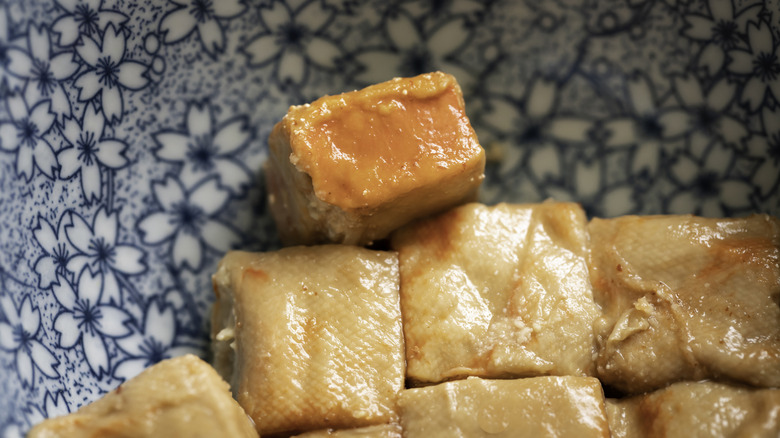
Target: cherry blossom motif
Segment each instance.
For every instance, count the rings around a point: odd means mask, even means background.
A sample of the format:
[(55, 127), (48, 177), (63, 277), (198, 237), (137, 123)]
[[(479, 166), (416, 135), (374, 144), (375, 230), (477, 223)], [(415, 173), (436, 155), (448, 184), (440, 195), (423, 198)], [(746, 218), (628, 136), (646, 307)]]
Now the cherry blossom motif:
[(59, 46), (70, 46), (78, 42), (80, 36), (95, 37), (106, 29), (109, 25), (118, 28), (128, 20), (127, 16), (115, 10), (106, 10), (101, 8), (103, 0), (56, 0), (57, 4), (66, 11), (66, 14), (59, 17), (53, 22), (52, 30), (59, 34)]
[(145, 311), (142, 327), (138, 330), (133, 330), (131, 335), (116, 341), (118, 347), (130, 356), (117, 364), (114, 370), (114, 377), (127, 381), (137, 375), (144, 369), (163, 360), (189, 353), (196, 354), (197, 349), (175, 345), (176, 320), (173, 307), (155, 299), (150, 301)]
[(735, 15), (734, 4), (731, 0), (709, 0), (707, 3), (710, 15), (688, 14), (683, 17), (687, 25), (684, 31), (684, 35), (703, 43), (703, 47), (698, 57), (698, 64), (712, 77), (721, 70), (726, 60), (726, 52), (738, 46), (741, 41), (741, 35), (745, 33), (749, 22), (756, 22), (763, 7), (761, 2), (746, 6)]
[(668, 170), (670, 179), (677, 187), (668, 203), (668, 212), (677, 214), (688, 213), (709, 217), (724, 217), (750, 207), (750, 198), (754, 191), (753, 187), (747, 182), (733, 175), (731, 171), (734, 163), (734, 150), (719, 142), (713, 141), (700, 159), (688, 153), (679, 155), (672, 163)]
[(518, 172), (518, 168), (527, 164), (533, 180), (541, 186), (554, 182), (559, 182), (564, 168), (560, 150), (556, 145), (558, 142), (581, 143), (589, 140), (588, 134), (593, 128), (593, 121), (582, 118), (557, 115), (559, 84), (554, 80), (539, 77), (531, 80), (523, 102), (515, 102), (499, 96), (487, 99), (483, 123), (505, 136), (512, 145), (506, 148), (498, 173), (510, 181), (523, 172)]
[(608, 134), (604, 145), (610, 148), (624, 148), (636, 146), (631, 165), (631, 171), (636, 175), (644, 174), (646, 178), (655, 174), (659, 169), (662, 148), (664, 143), (685, 133), (687, 127), (686, 122), (685, 111), (679, 108), (660, 108), (660, 103), (649, 80), (644, 74), (637, 72), (630, 76), (626, 83), (629, 111), (627, 115), (610, 118), (602, 124)]
[(78, 174), (84, 198), (87, 202), (99, 201), (102, 197), (103, 181), (103, 174), (101, 167), (112, 169), (120, 169), (129, 163), (123, 153), (127, 147), (126, 143), (115, 139), (103, 138), (105, 120), (92, 105), (87, 105), (81, 122), (74, 119), (67, 119), (61, 131), (67, 142), (70, 146), (63, 149), (58, 153), (57, 158), (60, 165), (60, 178), (68, 179)]
[(79, 277), (76, 290), (64, 277), (58, 276), (58, 282), (53, 288), (54, 297), (63, 308), (54, 320), (54, 329), (59, 335), (59, 343), (62, 348), (69, 349), (81, 344), (86, 361), (92, 373), (99, 379), (110, 370), (110, 361), (105, 338), (120, 338), (130, 334), (129, 323), (133, 318), (125, 311), (111, 304), (105, 304), (104, 295), (115, 295), (119, 292), (104, 290), (111, 285), (105, 285), (99, 273), (92, 273), (90, 269), (84, 269)]
[(246, 10), (246, 6), (239, 0), (169, 0), (179, 7), (167, 13), (160, 22), (159, 30), (164, 36), (163, 43), (170, 44), (176, 43), (186, 38), (194, 32), (198, 35), (204, 50), (211, 56), (224, 50), (226, 42), (225, 32), (219, 19), (228, 19), (233, 18), (241, 14)]
[(60, 121), (71, 114), (71, 106), (62, 84), (66, 80), (75, 74), (80, 66), (73, 60), (74, 56), (73, 52), (52, 53), (50, 37), (47, 29), (43, 26), (39, 27), (30, 25), (28, 30), (27, 41), (27, 51), (13, 48), (7, 51), (8, 61), (8, 70), (13, 74), (26, 80), (24, 95), (27, 102), (39, 102), (45, 100), (51, 100), (51, 109)]
[(728, 108), (734, 100), (737, 88), (736, 84), (724, 78), (715, 83), (709, 90), (704, 90), (696, 77), (690, 76), (680, 76), (673, 79), (675, 92), (686, 113), (680, 115), (682, 122), (686, 126), (685, 131), (691, 137), (690, 146), (692, 151), (703, 151), (713, 138), (717, 138), (738, 149), (743, 147), (742, 143), (749, 135), (747, 128), (736, 118), (727, 113)]
[(356, 60), (364, 69), (356, 78), (359, 82), (374, 83), (387, 80), (394, 76), (412, 76), (436, 70), (440, 70), (454, 75), (464, 90), (469, 90), (475, 81), (473, 74), (451, 59), (455, 56), (471, 38), (474, 31), (473, 27), (467, 25), (467, 20), (462, 17), (456, 17), (445, 20), (428, 30), (424, 30), (410, 15), (400, 11), (388, 18), (384, 27), (393, 46), (386, 50), (369, 50), (357, 55)]
[(79, 90), (78, 100), (83, 102), (90, 101), (99, 96), (103, 115), (110, 124), (121, 120), (124, 109), (122, 89), (131, 90), (140, 90), (148, 84), (148, 78), (144, 75), (148, 67), (142, 63), (125, 59), (126, 45), (126, 39), (124, 33), (109, 24), (99, 42), (91, 37), (82, 37), (82, 44), (76, 46), (76, 50), (84, 62), (89, 66), (88, 70), (77, 77), (74, 84)]
[(171, 253), (174, 266), (178, 269), (186, 268), (195, 271), (201, 268), (203, 260), (204, 245), (220, 253), (230, 250), (241, 241), (241, 237), (233, 228), (214, 218), (229, 201), (230, 193), (219, 185), (216, 178), (207, 180), (187, 191), (176, 177), (169, 176), (163, 181), (153, 183), (152, 190), (162, 211), (154, 212), (144, 217), (138, 222), (137, 226), (143, 237), (143, 242), (150, 245), (156, 245), (172, 240)]
[(25, 296), (20, 305), (16, 307), (10, 295), (0, 295), (0, 309), (5, 317), (6, 321), (0, 321), (0, 349), (14, 354), (14, 365), (24, 387), (31, 389), (35, 386), (35, 370), (47, 377), (54, 379), (60, 376), (55, 367), (60, 363), (49, 349), (36, 338), (41, 328), (40, 312), (37, 307), (33, 307), (30, 295)]
[(765, 23), (748, 23), (749, 50), (736, 49), (729, 51), (730, 62), (727, 69), (733, 73), (750, 76), (741, 93), (740, 102), (746, 105), (751, 112), (756, 111), (763, 105), (769, 95), (773, 96), (776, 102), (780, 102), (780, 41), (775, 41), (770, 26)]
[(39, 274), (39, 287), (43, 289), (48, 289), (56, 280), (57, 275), (69, 278), (70, 280), (72, 274), (67, 270), (67, 264), (71, 256), (76, 253), (76, 249), (71, 245), (66, 236), (64, 226), (71, 224), (70, 212), (66, 211), (60, 218), (56, 228), (56, 230), (42, 215), (38, 214), (38, 225), (33, 231), (36, 241), (45, 253), (36, 261), (34, 269)]
[(16, 169), (17, 175), (24, 176), (27, 182), (31, 181), (36, 167), (45, 175), (52, 179), (58, 167), (55, 154), (49, 142), (43, 137), (51, 128), (55, 120), (55, 115), (50, 112), (50, 100), (38, 102), (30, 109), (22, 96), (13, 95), (6, 98), (7, 109), (12, 121), (0, 122), (0, 150), (17, 153), (16, 160)]
[(213, 129), (211, 106), (194, 104), (187, 109), (186, 132), (162, 131), (153, 135), (160, 148), (155, 151), (155, 155), (160, 159), (182, 164), (180, 179), (185, 186), (191, 187), (204, 180), (217, 175), (222, 185), (235, 194), (239, 193), (248, 185), (252, 178), (252, 174), (246, 166), (236, 158), (235, 154), (247, 146), (252, 133), (248, 130), (246, 117), (240, 117), (229, 120)]
[(246, 54), (249, 66), (262, 68), (270, 65), (274, 67), (274, 77), (282, 87), (300, 85), (305, 81), (312, 66), (322, 69), (331, 70), (336, 69), (344, 54), (342, 48), (322, 32), (335, 14), (320, 1), (308, 1), (294, 9), (284, 2), (274, 2), (269, 6), (260, 8), (260, 20), (266, 29), (248, 42), (241, 50)]
[(72, 246), (76, 248), (78, 252), (69, 260), (67, 266), (68, 270), (82, 276), (85, 269), (99, 277), (103, 288), (102, 297), (103, 302), (122, 303), (120, 277), (128, 275), (137, 275), (146, 271), (145, 254), (143, 250), (133, 246), (118, 243), (118, 234), (119, 228), (117, 212), (110, 213), (102, 206), (97, 212), (91, 226), (80, 214), (72, 213), (72, 223), (65, 227), (67, 237)]

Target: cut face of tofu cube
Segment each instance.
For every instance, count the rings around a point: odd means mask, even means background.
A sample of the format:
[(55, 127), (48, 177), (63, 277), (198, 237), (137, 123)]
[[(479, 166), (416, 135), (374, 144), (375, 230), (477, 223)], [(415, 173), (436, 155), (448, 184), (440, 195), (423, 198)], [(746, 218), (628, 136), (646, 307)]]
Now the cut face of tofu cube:
[(414, 223), (393, 234), (390, 245), (399, 252), (401, 271), (401, 298), (407, 358), (407, 376), (414, 381), (435, 382), (472, 375), (486, 377), (509, 377), (543, 375), (588, 375), (592, 373), (595, 342), (591, 324), (601, 313), (593, 298), (586, 263), (588, 244), (585, 213), (577, 204), (545, 203), (533, 205), (500, 205), (489, 207), (479, 204), (468, 204), (441, 215)]
[(464, 380), (447, 382), (428, 387), (408, 389), (402, 392), (399, 401), (402, 427), (406, 438), (469, 437), (510, 437), (514, 438), (550, 436), (571, 437), (610, 437), (605, 408), (604, 395), (598, 379), (588, 377), (560, 376), (545, 376), (512, 380), (487, 380), (471, 377)]
[(398, 78), (360, 90), (333, 96), (325, 96), (309, 104), (291, 107), (287, 115), (275, 127), (269, 138), (270, 155), (266, 167), (270, 206), (283, 244), (337, 243), (361, 244), (384, 238), (393, 230), (412, 220), (475, 199), (483, 177), (486, 156), (465, 113), (462, 93), (454, 77), (443, 73), (431, 73), (409, 78)]
[(684, 438), (730, 437), (773, 438), (780, 436), (780, 389), (760, 389), (734, 386), (711, 382), (681, 382), (657, 391), (620, 400), (608, 399), (606, 404), (609, 423), (613, 438), (649, 438), (653, 437)]
[(229, 387), (209, 364), (191, 354), (163, 361), (149, 368), (98, 400), (69, 415), (46, 420), (33, 428), (27, 436), (31, 438), (128, 437), (207, 437), (224, 436), (249, 438), (258, 436), (250, 420), (238, 404), (231, 396)]
[(606, 384), (629, 393), (649, 391), (679, 380), (727, 379), (759, 386), (780, 387), (780, 220), (757, 215), (740, 219), (714, 219), (686, 216), (623, 217), (612, 219), (595, 219), (588, 225), (593, 243), (590, 270), (596, 299), (604, 308), (604, 317), (595, 325), (599, 338), (598, 375)]
[(231, 384), (235, 398), (253, 419), (260, 434), (295, 433), (325, 428), (346, 429), (391, 422), (397, 418), (395, 405), (397, 396), (404, 383), (403, 343), (398, 288), (397, 254), (341, 245), (325, 245), (314, 247), (292, 247), (269, 253), (230, 252), (224, 257), (213, 279), (217, 299), (212, 316), (212, 335), (215, 341), (215, 366)]

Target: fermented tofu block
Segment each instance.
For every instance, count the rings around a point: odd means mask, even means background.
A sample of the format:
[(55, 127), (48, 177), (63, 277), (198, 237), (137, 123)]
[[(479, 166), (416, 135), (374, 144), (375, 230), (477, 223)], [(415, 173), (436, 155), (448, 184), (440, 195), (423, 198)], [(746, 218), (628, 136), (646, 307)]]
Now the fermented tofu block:
[(769, 387), (780, 386), (780, 220), (768, 216), (757, 215), (738, 219), (715, 219), (686, 216), (623, 217), (612, 219), (594, 219), (589, 226), (593, 244), (590, 270), (596, 299), (604, 308), (604, 317), (595, 325), (599, 338), (598, 376), (607, 384), (629, 393), (651, 391), (678, 380), (722, 379)]
[(402, 438), (402, 430), (400, 424), (385, 424), (383, 425), (369, 426), (361, 428), (353, 429), (335, 430), (331, 429), (315, 431), (297, 435), (296, 438), (325, 438), (329, 437), (336, 438)]
[(360, 90), (333, 96), (325, 96), (309, 104), (291, 107), (288, 113), (274, 128), (269, 138), (269, 158), (265, 168), (271, 209), (282, 241), (287, 245), (331, 242), (353, 244), (362, 244), (386, 237), (391, 231), (412, 220), (475, 199), (483, 177), (486, 156), (465, 113), (461, 89), (452, 75), (436, 72), (409, 78), (398, 78)]
[(98, 400), (69, 415), (46, 420), (34, 427), (28, 434), (28, 438), (131, 437), (135, 438), (154, 437), (258, 437), (250, 420), (238, 404), (231, 396), (229, 387), (209, 364), (192, 355), (186, 355), (157, 363)]
[(663, 437), (696, 438), (725, 437), (777, 438), (780, 434), (780, 389), (751, 389), (710, 382), (685, 382), (673, 384), (668, 387), (649, 394), (619, 400), (607, 399), (607, 414), (613, 438), (640, 438)]
[(414, 388), (403, 391), (399, 400), (402, 427), (406, 438), (467, 437), (471, 438), (486, 437), (496, 438), (505, 437), (519, 438), (528, 437), (610, 437), (606, 414), (604, 396), (599, 381), (593, 377), (555, 376), (545, 376), (512, 380), (485, 380), (473, 377), (422, 388)]
[(260, 434), (295, 433), (326, 428), (345, 429), (387, 423), (397, 419), (396, 408), (397, 395), (404, 383), (403, 342), (399, 302), (397, 254), (343, 245), (326, 245), (314, 247), (292, 247), (269, 253), (230, 252), (223, 258), (213, 279), (217, 297), (212, 316), (212, 333), (215, 351), (215, 366), (231, 385), (234, 396), (254, 421)]
[(551, 203), (520, 205), (501, 204), (491, 207), (475, 203), (459, 207), (441, 215), (414, 223), (393, 234), (390, 245), (399, 252), (401, 271), (401, 301), (406, 341), (407, 377), (420, 382), (435, 382), (472, 375), (486, 377), (509, 377), (543, 375), (588, 375), (592, 373), (595, 342), (591, 324), (601, 313), (593, 299), (586, 261), (588, 246), (585, 214), (577, 203)]

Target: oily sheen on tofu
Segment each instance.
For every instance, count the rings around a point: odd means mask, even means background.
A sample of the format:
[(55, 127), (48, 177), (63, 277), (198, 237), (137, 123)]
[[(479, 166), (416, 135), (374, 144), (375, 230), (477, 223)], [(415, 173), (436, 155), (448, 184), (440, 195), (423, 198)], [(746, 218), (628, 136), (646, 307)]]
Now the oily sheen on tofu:
[(611, 219), (593, 219), (589, 226), (592, 243), (590, 270), (596, 300), (604, 307), (604, 316), (594, 325), (600, 341), (596, 375), (606, 384), (626, 392), (635, 393), (657, 389), (675, 381), (704, 379), (731, 380), (764, 387), (780, 387), (780, 220), (764, 215), (735, 219), (717, 219), (688, 216), (628, 216)]
[(210, 365), (193, 355), (186, 355), (157, 363), (101, 398), (71, 414), (46, 420), (31, 429), (27, 438), (142, 438), (165, 437), (215, 437), (219, 436), (248, 438), (259, 437), (251, 422), (239, 405), (231, 396), (228, 385)]
[(253, 420), (259, 434), (296, 433), (321, 429), (348, 429), (397, 421), (396, 404), (397, 393), (404, 387), (404, 356), (398, 286), (399, 278), (397, 254), (343, 245), (325, 245), (313, 247), (291, 247), (267, 253), (230, 252), (223, 258), (213, 279), (216, 297), (212, 318), (212, 331), (215, 367), (231, 385), (234, 396)]
[(586, 263), (588, 245), (585, 214), (579, 205), (571, 203), (502, 204), (492, 207), (474, 203), (461, 206), (441, 215), (413, 223), (393, 234), (391, 246), (399, 252), (401, 271), (401, 302), (406, 343), (407, 377), (418, 382), (435, 382), (472, 375), (486, 377), (512, 377), (542, 375), (592, 375), (595, 350), (592, 322), (601, 314), (593, 299)]
[(679, 438), (740, 437), (763, 438), (775, 438), (780, 436), (780, 389), (761, 389), (710, 382), (679, 382), (654, 392), (623, 399), (607, 399), (607, 414), (613, 438), (649, 438), (656, 437)]
[(404, 437), (411, 438), (492, 437), (531, 438), (552, 436), (589, 438), (593, 437), (606, 438), (610, 436), (605, 408), (604, 395), (597, 379), (590, 377), (560, 376), (544, 376), (531, 378), (508, 380), (489, 380), (473, 377), (426, 387), (409, 389), (402, 392), (399, 402)]
[(445, 73), (435, 72), (408, 78), (398, 78), (355, 91), (333, 96), (324, 96), (309, 104), (291, 107), (288, 113), (274, 128), (269, 138), (269, 158), (265, 168), (270, 207), (282, 241), (285, 245), (324, 243), (363, 244), (386, 237), (393, 230), (410, 221), (475, 199), (484, 176), (485, 154), (465, 113), (462, 92), (454, 77)]

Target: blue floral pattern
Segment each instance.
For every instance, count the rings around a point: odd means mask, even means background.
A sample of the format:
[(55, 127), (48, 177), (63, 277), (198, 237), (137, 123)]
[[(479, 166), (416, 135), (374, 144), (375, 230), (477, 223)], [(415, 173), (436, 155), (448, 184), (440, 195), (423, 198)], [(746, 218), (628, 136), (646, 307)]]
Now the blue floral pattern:
[(180, 269), (200, 270), (204, 259), (204, 247), (210, 248), (219, 253), (223, 253), (233, 248), (242, 240), (240, 235), (228, 225), (213, 217), (224, 208), (230, 197), (230, 192), (219, 186), (217, 179), (209, 179), (188, 190), (184, 186), (179, 180), (168, 176), (165, 180), (153, 183), (153, 191), (155, 199), (162, 210), (153, 212), (139, 221), (138, 229), (145, 244), (155, 245), (170, 241), (170, 257), (175, 268)]
[(178, 4), (177, 8), (166, 14), (160, 22), (159, 30), (164, 36), (164, 42), (169, 45), (187, 38), (190, 34), (197, 33), (203, 48), (211, 57), (224, 50), (226, 41), (223, 26), (220, 19), (230, 19), (243, 13), (246, 8), (239, 0), (185, 0), (184, 2), (171, 0), (171, 3)]
[(481, 197), (484, 202), (532, 202), (551, 198), (579, 201), (590, 215), (693, 213), (708, 215), (780, 214), (780, 27), (776, 3), (751, 0), (601, 0), (597, 2), (548, 1), (402, 0), (175, 0), (135, 3), (110, 0), (0, 0), (0, 392), (0, 436), (20, 436), (41, 419), (78, 409), (159, 360), (188, 352), (205, 354), (208, 345), (207, 324), (212, 297), (210, 278), (223, 252), (232, 248), (271, 249), (278, 245), (266, 203), (262, 171), (270, 130), (292, 104), (399, 76), (439, 69), (455, 74), (463, 89), (469, 114), (489, 158)]
[(92, 105), (87, 105), (83, 116), (80, 122), (70, 118), (65, 121), (61, 133), (69, 147), (65, 147), (58, 152), (57, 156), (60, 169), (60, 178), (68, 179), (78, 175), (84, 199), (88, 202), (95, 202), (100, 201), (104, 187), (104, 172), (108, 172), (112, 169), (120, 169), (128, 163), (124, 154), (127, 144), (119, 140), (103, 137), (105, 121)]
[(0, 295), (0, 308), (6, 320), (0, 323), (0, 348), (14, 355), (15, 366), (24, 387), (34, 387), (36, 371), (50, 378), (56, 378), (60, 376), (55, 367), (59, 362), (50, 351), (36, 338), (40, 332), (41, 320), (39, 309), (32, 306), (30, 295), (26, 296), (18, 308), (14, 305), (12, 297), (6, 295)]
[(235, 158), (235, 154), (248, 145), (251, 135), (247, 125), (247, 117), (240, 117), (224, 122), (217, 128), (212, 128), (213, 123), (212, 118), (213, 109), (206, 105), (191, 104), (186, 115), (186, 130), (182, 132), (167, 130), (158, 132), (153, 136), (160, 147), (154, 153), (161, 160), (182, 164), (180, 179), (186, 186), (191, 187), (213, 176), (217, 176), (220, 184), (235, 194), (239, 194), (245, 190), (252, 179), (252, 171)]
[(112, 338), (120, 338), (130, 334), (129, 324), (131, 317), (125, 311), (113, 304), (106, 304), (104, 296), (114, 292), (98, 274), (94, 274), (88, 269), (84, 269), (79, 277), (76, 290), (64, 277), (58, 277), (58, 282), (53, 288), (53, 293), (62, 310), (54, 317), (53, 329), (59, 336), (59, 344), (61, 348), (70, 349), (78, 345), (82, 347), (84, 358), (93, 374), (99, 379), (109, 371), (109, 356), (106, 341)]
[(36, 168), (48, 178), (53, 178), (58, 167), (52, 146), (44, 135), (52, 128), (56, 117), (50, 110), (51, 102), (47, 100), (37, 102), (30, 108), (22, 95), (13, 95), (6, 98), (10, 121), (0, 121), (0, 150), (16, 153), (16, 174), (23, 177), (28, 183), (32, 180)]
[(51, 29), (59, 35), (58, 45), (63, 46), (71, 46), (79, 42), (81, 37), (92, 37), (105, 31), (108, 25), (118, 28), (128, 20), (128, 16), (116, 10), (102, 9), (103, 0), (58, 0), (55, 4), (66, 11), (54, 21)]
[(125, 59), (126, 51), (126, 38), (122, 30), (109, 24), (99, 41), (89, 37), (82, 37), (80, 45), (76, 46), (76, 50), (79, 56), (89, 68), (76, 78), (74, 85), (79, 91), (78, 97), (79, 101), (88, 101), (99, 98), (103, 114), (109, 123), (118, 122), (122, 118), (124, 110), (123, 90), (138, 90), (143, 88), (147, 85), (148, 79), (145, 74), (148, 67), (140, 62)]
[(50, 109), (60, 121), (65, 117), (69, 117), (71, 109), (70, 103), (63, 87), (62, 82), (70, 78), (79, 68), (78, 64), (73, 61), (74, 54), (68, 51), (52, 54), (49, 31), (44, 27), (37, 28), (31, 25), (28, 30), (27, 43), (27, 51), (12, 48), (7, 51), (8, 63), (8, 71), (16, 76), (25, 80), (24, 95), (27, 102), (39, 102), (50, 99)]

